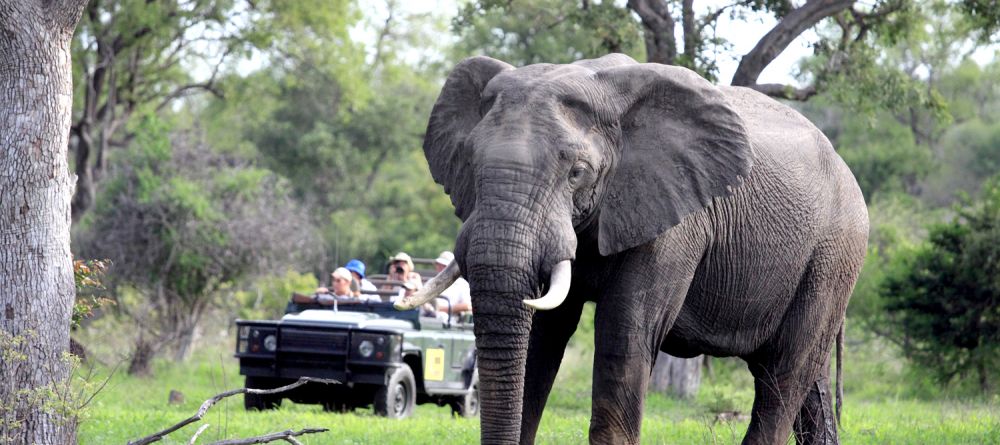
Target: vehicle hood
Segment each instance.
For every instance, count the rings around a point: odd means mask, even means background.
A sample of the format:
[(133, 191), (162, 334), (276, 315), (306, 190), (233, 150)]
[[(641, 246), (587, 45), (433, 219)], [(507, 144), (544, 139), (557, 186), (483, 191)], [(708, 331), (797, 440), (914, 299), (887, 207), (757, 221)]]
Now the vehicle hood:
[(413, 330), (414, 328), (411, 322), (404, 320), (384, 318), (372, 313), (340, 311), (309, 309), (296, 314), (287, 314), (282, 317), (282, 323), (307, 324), (319, 324), (347, 328), (384, 328), (400, 330)]

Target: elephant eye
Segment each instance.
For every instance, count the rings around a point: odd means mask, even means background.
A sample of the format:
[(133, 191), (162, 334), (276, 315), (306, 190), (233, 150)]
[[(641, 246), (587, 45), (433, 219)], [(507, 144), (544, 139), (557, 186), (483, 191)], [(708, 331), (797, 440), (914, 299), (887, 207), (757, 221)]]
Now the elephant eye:
[(571, 169), (569, 175), (569, 182), (572, 187), (576, 187), (582, 184), (588, 173), (590, 169), (588, 164), (582, 161), (578, 161)]

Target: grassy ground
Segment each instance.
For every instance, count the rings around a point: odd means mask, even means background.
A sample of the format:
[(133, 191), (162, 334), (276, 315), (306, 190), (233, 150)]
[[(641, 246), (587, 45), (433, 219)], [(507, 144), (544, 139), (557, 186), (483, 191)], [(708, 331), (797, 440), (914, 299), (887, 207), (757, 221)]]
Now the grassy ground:
[[(995, 394), (959, 398), (944, 388), (935, 388), (902, 365), (885, 347), (869, 342), (849, 348), (845, 367), (847, 386), (841, 436), (844, 444), (1000, 444), (1000, 398)], [(242, 386), (235, 359), (231, 358), (231, 341), (224, 338), (201, 347), (192, 359), (183, 363), (157, 361), (153, 378), (136, 378), (117, 373), (89, 406), (80, 429), (80, 444), (122, 443), (156, 432), (194, 414), (204, 400), (225, 390)], [(298, 405), (285, 401), (279, 410), (268, 412), (244, 412), (240, 395), (219, 402), (202, 421), (169, 435), (162, 443), (175, 444), (186, 443), (201, 424), (210, 424), (197, 443), (310, 427), (329, 428), (329, 432), (300, 438), (304, 444), (472, 444), (479, 440), (478, 419), (452, 418), (448, 407), (419, 406), (413, 418), (397, 421), (375, 417), (369, 408), (346, 414), (325, 413), (319, 406)], [(751, 380), (740, 360), (714, 359), (712, 377), (706, 378), (695, 401), (680, 401), (657, 394), (648, 396), (642, 432), (643, 444), (739, 444), (746, 429), (747, 420), (716, 421), (717, 411), (749, 412), (753, 397)], [(542, 422), (537, 442), (543, 444), (586, 444), (590, 413), (590, 362), (585, 340), (568, 352)], [(168, 393), (172, 389), (183, 391), (186, 401), (179, 405), (167, 405)]]

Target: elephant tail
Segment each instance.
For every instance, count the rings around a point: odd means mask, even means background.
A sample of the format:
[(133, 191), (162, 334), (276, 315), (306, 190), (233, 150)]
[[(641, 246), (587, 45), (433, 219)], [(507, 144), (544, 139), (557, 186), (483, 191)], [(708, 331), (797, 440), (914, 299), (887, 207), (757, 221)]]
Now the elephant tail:
[(843, 378), (842, 369), (844, 342), (846, 319), (845, 319), (838, 332), (836, 340), (836, 421), (839, 426), (841, 422), (841, 415), (843, 400)]

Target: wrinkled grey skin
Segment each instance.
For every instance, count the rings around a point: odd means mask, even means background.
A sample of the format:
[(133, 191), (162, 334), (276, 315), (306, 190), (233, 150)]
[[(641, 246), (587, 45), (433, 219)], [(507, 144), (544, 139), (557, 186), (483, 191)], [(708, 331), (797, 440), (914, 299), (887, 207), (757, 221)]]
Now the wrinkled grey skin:
[[(755, 378), (755, 403), (744, 443), (784, 444), (793, 429), (799, 443), (837, 443), (828, 388), (828, 356), (865, 254), (868, 229), (866, 206), (855, 179), (824, 136), (798, 113), (749, 89), (714, 86), (687, 69), (653, 64), (639, 64), (626, 56), (616, 54), (566, 65), (537, 64), (517, 69), (488, 57), (463, 60), (451, 73), (432, 112), (423, 148), (436, 181), (444, 186), (464, 224), (456, 243), (456, 259), (472, 290), (480, 374), (482, 443), (532, 443), (567, 342), (576, 327), (585, 300), (597, 301), (591, 435), (591, 443), (638, 443), (645, 393), (657, 349), (685, 358), (702, 353), (744, 358)], [(534, 312), (520, 300), (540, 297), (555, 263), (572, 259), (573, 281), (567, 300), (556, 310)]]

